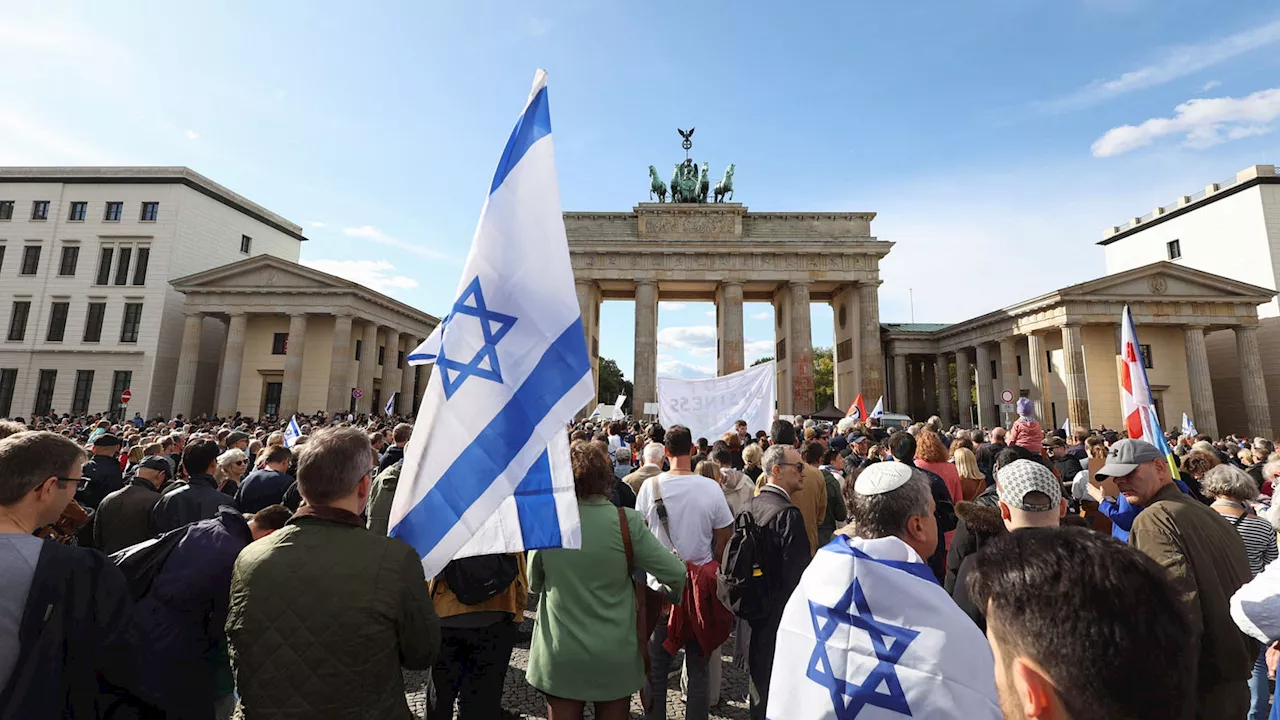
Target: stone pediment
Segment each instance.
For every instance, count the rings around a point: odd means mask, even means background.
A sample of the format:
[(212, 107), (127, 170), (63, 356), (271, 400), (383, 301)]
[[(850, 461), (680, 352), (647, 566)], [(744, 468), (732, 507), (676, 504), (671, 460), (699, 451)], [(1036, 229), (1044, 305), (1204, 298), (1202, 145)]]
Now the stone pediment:
[(1220, 300), (1252, 299), (1262, 303), (1275, 295), (1275, 291), (1167, 262), (1158, 262), (1062, 289), (1058, 294), (1062, 299), (1080, 299), (1084, 298), (1115, 299), (1165, 298), (1176, 299), (1214, 298)]
[(174, 287), (183, 291), (227, 289), (255, 289), (266, 290), (291, 288), (315, 290), (322, 289), (351, 289), (354, 284), (341, 278), (277, 258), (262, 255), (177, 279), (172, 282)]

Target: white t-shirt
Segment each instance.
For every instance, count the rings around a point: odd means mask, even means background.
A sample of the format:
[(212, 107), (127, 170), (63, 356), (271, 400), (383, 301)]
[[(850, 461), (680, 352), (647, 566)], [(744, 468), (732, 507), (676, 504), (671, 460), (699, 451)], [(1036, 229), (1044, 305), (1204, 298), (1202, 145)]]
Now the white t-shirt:
[[(663, 545), (678, 552), (682, 560), (700, 565), (713, 560), (713, 544), (712, 535), (714, 530), (731, 526), (733, 517), (721, 486), (716, 482), (702, 475), (677, 475), (662, 473), (644, 483), (637, 497), (636, 508), (644, 517), (649, 527)], [(658, 514), (653, 493), (654, 483), (660, 483), (660, 491), (667, 513), (671, 534), (669, 539)]]

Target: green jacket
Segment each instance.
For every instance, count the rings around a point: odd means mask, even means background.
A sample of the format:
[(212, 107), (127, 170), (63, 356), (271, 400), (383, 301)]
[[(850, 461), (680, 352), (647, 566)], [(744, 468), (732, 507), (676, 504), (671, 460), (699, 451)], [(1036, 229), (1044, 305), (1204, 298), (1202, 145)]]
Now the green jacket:
[(378, 474), (372, 482), (367, 509), (367, 526), (370, 531), (377, 535), (384, 537), (388, 535), (389, 517), (403, 462), (399, 460)]
[(426, 671), (437, 659), (440, 641), (439, 624), (417, 554), (407, 543), (367, 532), (357, 515), (337, 508), (306, 506), (299, 510), (286, 527), (246, 547), (237, 558), (233, 573), (226, 631), (245, 720), (378, 719), (412, 718), (405, 699), (401, 668)]

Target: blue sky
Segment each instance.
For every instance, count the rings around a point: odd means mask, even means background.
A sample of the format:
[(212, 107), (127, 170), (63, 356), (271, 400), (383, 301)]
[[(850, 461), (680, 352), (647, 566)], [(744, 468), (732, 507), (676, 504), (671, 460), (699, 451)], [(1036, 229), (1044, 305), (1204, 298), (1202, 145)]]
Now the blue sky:
[[(0, 1), (0, 63), (8, 85), (0, 112), (0, 164), (185, 164), (306, 227), (303, 262), (350, 277), (434, 314), (446, 313), (499, 154), (537, 67), (548, 69), (562, 199), (566, 210), (624, 211), (647, 197), (647, 165), (665, 167), (683, 157), (675, 127), (698, 127), (693, 155), (719, 172), (733, 161), (737, 198), (753, 210), (875, 211), (873, 234), (897, 244), (882, 267), (881, 316), (886, 321), (955, 322), (1102, 273), (1101, 230), (1252, 165), (1280, 161), (1273, 129), (1280, 114), (1280, 10), (1271, 4), (1122, 0), (996, 0), (978, 3), (611, 3), (574, 0), (552, 3), (15, 3)], [(710, 303), (663, 304), (660, 311), (661, 373), (692, 377), (714, 371), (714, 311)], [(609, 302), (602, 311), (601, 351), (630, 373), (634, 322), (630, 303)], [(768, 353), (773, 338), (768, 304), (747, 304), (748, 360)], [(814, 343), (831, 343), (831, 309), (813, 305)]]

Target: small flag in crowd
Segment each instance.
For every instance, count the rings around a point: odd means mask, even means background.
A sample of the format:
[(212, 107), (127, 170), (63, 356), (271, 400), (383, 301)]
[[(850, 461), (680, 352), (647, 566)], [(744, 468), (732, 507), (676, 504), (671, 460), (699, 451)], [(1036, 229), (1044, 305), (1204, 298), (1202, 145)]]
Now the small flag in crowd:
[(385, 414), (389, 416), (393, 414), (395, 405), (395, 399), (398, 393), (396, 392), (392, 392), (385, 405), (384, 410)]
[(286, 448), (292, 448), (302, 436), (302, 433), (296, 419), (296, 416), (292, 416), (284, 432), (284, 440)]
[(407, 357), (411, 364), (436, 364), (422, 399), (390, 516), (390, 536), (406, 541), (419, 552), (426, 576), (434, 577), (452, 558), (553, 547), (580, 548), (581, 532), (565, 426), (596, 393), (573, 277), (556, 176), (545, 71), (537, 71), (529, 97), (502, 154), (476, 230), (451, 311), (431, 335)]
[(883, 403), (884, 401), (883, 394), (878, 400), (876, 404), (871, 412), (870, 417), (873, 418), (878, 418), (884, 414)]
[(1189, 437), (1195, 437), (1198, 433), (1192, 421), (1185, 412), (1182, 415), (1182, 434)]
[(1160, 426), (1149, 386), (1147, 375), (1130, 308), (1127, 304), (1123, 309), (1121, 323), (1122, 331), (1120, 375), (1122, 415), (1129, 438), (1142, 440), (1153, 445), (1165, 455), (1173, 476), (1179, 477), (1176, 460)]
[(861, 393), (858, 393), (855, 399), (849, 408), (846, 417), (852, 418), (856, 421), (865, 421), (867, 417), (863, 396)]
[(1061, 428), (1065, 435), (1069, 438), (1072, 434), (1072, 430), (1069, 417), (1065, 421), (1061, 427)]

